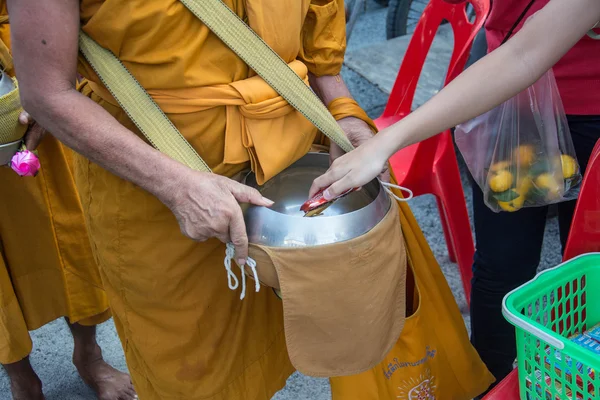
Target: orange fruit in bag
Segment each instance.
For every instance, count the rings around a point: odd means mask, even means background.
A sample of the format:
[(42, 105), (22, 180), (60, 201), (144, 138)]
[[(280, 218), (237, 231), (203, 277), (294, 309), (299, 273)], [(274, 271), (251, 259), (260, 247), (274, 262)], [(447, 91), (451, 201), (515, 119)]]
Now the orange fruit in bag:
[(561, 154), (561, 160), (563, 175), (564, 179), (569, 179), (573, 177), (579, 170), (579, 167), (577, 161), (572, 157), (568, 155), (563, 154), (562, 156)]
[(553, 174), (549, 173), (541, 173), (535, 180), (535, 184), (537, 188), (543, 190), (547, 192), (546, 198), (549, 200), (556, 200), (560, 198), (562, 194), (563, 184), (556, 179)]
[(490, 175), (489, 180), (489, 186), (492, 191), (497, 193), (504, 192), (508, 190), (512, 187), (514, 178), (512, 173), (507, 170), (501, 170)]
[(498, 204), (501, 209), (505, 211), (512, 212), (513, 212), (517, 211), (522, 208), (525, 201), (525, 197), (526, 196), (522, 195), (515, 199), (508, 202), (506, 202), (498, 201)]
[(534, 164), (536, 159), (536, 155), (534, 146), (528, 145), (522, 145), (515, 149), (513, 155), (515, 164), (516, 164), (522, 167), (529, 167)]
[(517, 211), (522, 208), (525, 202), (527, 196), (532, 186), (532, 182), (530, 178), (526, 177), (520, 181), (518, 187), (514, 190), (520, 196), (510, 201), (498, 201), (499, 206), (503, 211), (513, 212)]
[(500, 171), (509, 169), (511, 165), (509, 161), (500, 161), (491, 165), (489, 171), (493, 173), (497, 173)]

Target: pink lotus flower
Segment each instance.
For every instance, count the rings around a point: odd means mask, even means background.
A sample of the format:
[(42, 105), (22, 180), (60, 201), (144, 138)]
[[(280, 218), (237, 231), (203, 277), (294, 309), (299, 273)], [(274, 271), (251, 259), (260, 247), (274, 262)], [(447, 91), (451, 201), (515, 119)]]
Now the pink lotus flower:
[(25, 149), (18, 152), (14, 155), (11, 161), (11, 167), (18, 175), (23, 176), (35, 176), (40, 168), (40, 162), (38, 158), (34, 153), (30, 151)]

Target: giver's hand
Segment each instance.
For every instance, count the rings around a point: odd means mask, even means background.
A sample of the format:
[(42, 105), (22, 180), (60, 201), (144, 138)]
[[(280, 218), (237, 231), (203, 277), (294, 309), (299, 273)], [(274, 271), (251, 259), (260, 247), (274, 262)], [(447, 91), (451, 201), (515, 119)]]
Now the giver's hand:
[(215, 174), (198, 172), (187, 168), (180, 180), (176, 190), (169, 194), (165, 203), (172, 211), (178, 220), (182, 233), (189, 238), (202, 242), (214, 237), (225, 243), (233, 243), (236, 250), (236, 258), (239, 265), (244, 265), (248, 256), (248, 241), (245, 224), (239, 203), (251, 203), (256, 205), (269, 207), (274, 203), (265, 198), (256, 190), (232, 180)]
[[(366, 143), (375, 135), (367, 123), (355, 117), (347, 117), (338, 121), (338, 123), (354, 147), (356, 148)], [(334, 143), (331, 143), (330, 148), (330, 162), (332, 163), (337, 159), (346, 153)], [(380, 179), (385, 182), (389, 182), (390, 177), (386, 162), (379, 176)]]
[(326, 200), (331, 200), (350, 189), (363, 186), (381, 174), (387, 164), (386, 152), (379, 150), (377, 140), (373, 139), (366, 142), (351, 152), (344, 155), (336, 159), (326, 173), (314, 180), (310, 190), (309, 197), (313, 197), (319, 190), (326, 188), (323, 194)]
[(19, 122), (23, 125), (27, 125), (29, 126), (24, 138), (26, 148), (31, 151), (35, 150), (39, 145), (46, 133), (46, 130), (34, 121), (33, 119), (26, 111), (22, 111), (19, 116)]

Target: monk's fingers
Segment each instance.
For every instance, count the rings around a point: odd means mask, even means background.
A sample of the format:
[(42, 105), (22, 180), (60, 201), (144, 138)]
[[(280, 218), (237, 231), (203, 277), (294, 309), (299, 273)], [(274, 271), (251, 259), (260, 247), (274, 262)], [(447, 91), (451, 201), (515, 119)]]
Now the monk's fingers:
[(43, 138), (46, 134), (46, 130), (38, 124), (34, 122), (29, 128), (26, 133), (24, 140), (25, 140), (25, 145), (27, 149), (32, 151), (36, 149), (39, 145)]
[(235, 210), (230, 220), (229, 231), (230, 239), (235, 248), (235, 254), (238, 265), (245, 265), (248, 254), (248, 238), (242, 212), (239, 206), (236, 205)]
[(207, 235), (202, 232), (198, 232), (192, 229), (186, 229), (185, 227), (181, 226), (181, 233), (185, 236), (195, 241), (200, 242), (204, 242), (208, 240), (209, 238)]
[(223, 243), (228, 243), (231, 241), (230, 236), (228, 233), (219, 233), (214, 236), (220, 241)]
[(255, 189), (232, 180), (228, 180), (227, 187), (236, 200), (241, 203), (250, 203), (256, 205), (262, 206), (269, 207), (273, 205), (273, 201), (270, 200), (262, 196), (259, 191)]
[(23, 125), (28, 125), (33, 123), (34, 121), (33, 119), (28, 112), (24, 111), (22, 111), (19, 116), (19, 123), (21, 123)]

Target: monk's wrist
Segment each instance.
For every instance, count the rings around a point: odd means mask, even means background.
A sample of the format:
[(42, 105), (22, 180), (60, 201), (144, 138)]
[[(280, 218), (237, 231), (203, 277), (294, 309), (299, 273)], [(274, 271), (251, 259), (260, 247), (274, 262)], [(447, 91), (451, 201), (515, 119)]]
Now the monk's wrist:
[(311, 86), (315, 92), (320, 98), (324, 104), (328, 104), (335, 99), (341, 97), (346, 97), (351, 98), (351, 95), (346, 85), (340, 75), (330, 76), (332, 75), (322, 76), (318, 77), (309, 73), (309, 79)]
[(185, 179), (191, 179), (191, 174), (192, 170), (188, 167), (160, 153), (160, 159), (158, 161), (159, 167), (151, 179), (144, 185), (146, 190), (157, 198), (168, 207), (171, 208), (176, 205), (182, 193), (182, 187), (186, 184)]

